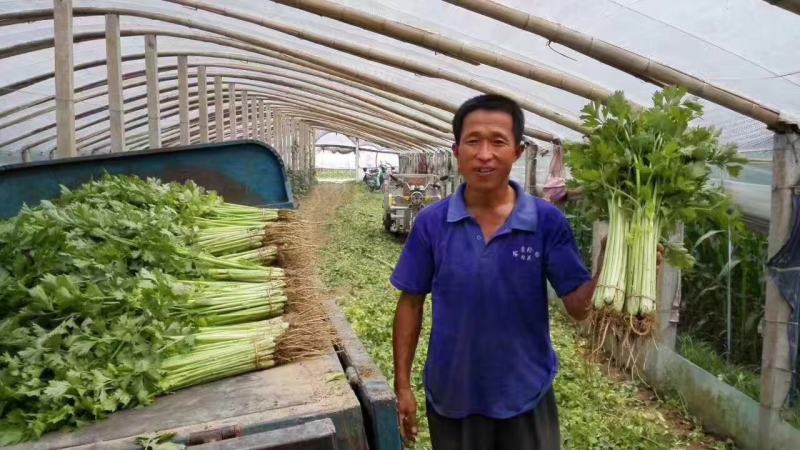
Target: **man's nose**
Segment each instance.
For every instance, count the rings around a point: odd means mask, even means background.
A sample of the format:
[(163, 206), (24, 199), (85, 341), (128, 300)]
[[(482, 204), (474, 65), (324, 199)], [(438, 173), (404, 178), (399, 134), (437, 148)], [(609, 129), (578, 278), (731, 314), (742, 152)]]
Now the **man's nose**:
[(487, 141), (481, 141), (477, 150), (476, 159), (483, 161), (487, 161), (492, 159), (493, 153), (491, 147)]

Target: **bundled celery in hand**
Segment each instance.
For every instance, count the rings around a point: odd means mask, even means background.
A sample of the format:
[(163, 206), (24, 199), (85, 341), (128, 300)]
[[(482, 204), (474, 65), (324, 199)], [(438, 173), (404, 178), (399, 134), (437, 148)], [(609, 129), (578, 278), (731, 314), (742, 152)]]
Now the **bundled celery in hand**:
[[(690, 122), (702, 116), (702, 105), (684, 98), (685, 90), (669, 87), (654, 95), (652, 108), (635, 111), (620, 92), (615, 94), (605, 104), (591, 103), (583, 109), (582, 120), (591, 133), (583, 143), (568, 144), (567, 163), (571, 170), (573, 187), (579, 189), (594, 216), (608, 218), (609, 233), (605, 258), (594, 300), (595, 309), (607, 308), (633, 316), (648, 317), (655, 311), (657, 263), (657, 246), (675, 227), (677, 223), (703, 221), (726, 227), (735, 216), (729, 198), (711, 182), (712, 170), (716, 168), (735, 176), (746, 161), (738, 155), (733, 145), (721, 145), (718, 139), (719, 133), (711, 128), (690, 126)], [(666, 258), (672, 264), (685, 269), (692, 265), (691, 257), (680, 247), (668, 244)]]

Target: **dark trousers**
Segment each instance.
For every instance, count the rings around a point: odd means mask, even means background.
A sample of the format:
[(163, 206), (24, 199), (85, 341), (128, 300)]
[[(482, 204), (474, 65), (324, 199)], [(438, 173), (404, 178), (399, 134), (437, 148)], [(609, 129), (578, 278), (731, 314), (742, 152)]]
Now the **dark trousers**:
[(535, 409), (530, 412), (507, 419), (498, 420), (476, 415), (460, 419), (452, 419), (444, 417), (435, 412), (430, 404), (427, 405), (427, 414), (433, 450), (560, 450), (560, 435), (557, 405), (552, 387), (544, 396)]

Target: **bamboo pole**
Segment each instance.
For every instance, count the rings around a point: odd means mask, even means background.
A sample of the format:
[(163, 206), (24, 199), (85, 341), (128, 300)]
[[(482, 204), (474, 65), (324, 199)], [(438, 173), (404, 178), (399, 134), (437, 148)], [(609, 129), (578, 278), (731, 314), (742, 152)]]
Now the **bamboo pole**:
[(353, 139), (355, 146), (354, 152), (355, 166), (355, 181), (360, 181), (362, 176), (360, 172), (360, 140), (357, 136)]
[(178, 78), (180, 110), (180, 118), (179, 120), (181, 133), (181, 137), (180, 141), (181, 145), (188, 145), (190, 138), (188, 124), (189, 118), (188, 95), (188, 75), (187, 56), (178, 56)]
[(218, 75), (214, 77), (214, 90), (215, 94), (214, 98), (215, 130), (215, 142), (222, 142), (223, 138), (223, 117), (224, 115), (223, 110), (222, 77)]
[(199, 133), (199, 143), (208, 143), (209, 132), (208, 127), (209, 127), (208, 118), (207, 86), (206, 67), (204, 66), (197, 66), (197, 83), (198, 91), (197, 96), (199, 101), (198, 103), (199, 125), (198, 131)]
[(259, 139), (259, 132), (258, 121), (259, 117), (257, 107), (257, 100), (253, 98), (249, 98), (250, 104), (248, 107), (248, 110), (250, 114), (250, 139)]
[(773, 5), (784, 9), (795, 14), (800, 15), (800, 0), (764, 0)]
[(772, 128), (781, 129), (785, 126), (779, 111), (755, 102), (743, 96), (638, 54), (555, 23), (500, 4), (489, 0), (443, 0), (447, 2), (543, 37), (551, 41), (556, 42), (613, 67), (657, 85), (678, 85), (686, 87), (688, 91), (695, 95), (761, 122)]
[(151, 34), (145, 35), (145, 55), (147, 87), (149, 145), (152, 150), (161, 147), (161, 133), (158, 100), (158, 64), (157, 41), (156, 35)]
[(123, 125), (124, 121), (121, 55), (120, 30), (120, 20), (118, 15), (109, 14), (105, 16), (106, 22), (105, 38), (106, 46), (108, 90), (108, 107), (111, 136), (111, 152), (121, 152), (125, 150), (125, 139)]
[(237, 122), (236, 117), (237, 111), (236, 100), (235, 83), (229, 83), (228, 86), (229, 111), (230, 129), (229, 139), (233, 140), (237, 139)]
[(63, 158), (76, 156), (75, 139), (74, 81), (73, 62), (73, 11), (72, 0), (54, 0), (54, 6), (52, 14), (54, 24), (55, 50), (54, 64), (56, 103), (57, 136), (57, 157)]
[(272, 111), (268, 102), (265, 105), (266, 124), (266, 128), (267, 136), (266, 141), (269, 145), (274, 147), (275, 143), (274, 134), (273, 124), (274, 124)]
[(265, 135), (265, 127), (264, 100), (257, 100), (257, 117), (258, 117), (257, 121), (258, 139), (262, 141), (262, 142), (266, 140)]
[[(242, 90), (242, 98), (241, 102), (242, 114), (242, 130), (241, 139), (249, 139), (249, 96), (247, 90)], [(240, 86), (238, 82), (236, 86)]]

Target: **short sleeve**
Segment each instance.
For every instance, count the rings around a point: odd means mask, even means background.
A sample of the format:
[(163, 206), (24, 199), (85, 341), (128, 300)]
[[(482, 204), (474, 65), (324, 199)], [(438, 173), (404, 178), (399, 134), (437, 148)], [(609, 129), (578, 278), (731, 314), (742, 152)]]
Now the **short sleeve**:
[(571, 228), (566, 218), (559, 212), (557, 216), (556, 224), (545, 243), (545, 266), (546, 276), (561, 299), (572, 292), (591, 279), (591, 275), (584, 265)]
[(430, 237), (425, 225), (421, 220), (424, 216), (420, 215), (407, 240), (395, 269), (390, 279), (391, 284), (398, 290), (415, 295), (426, 294), (431, 291), (434, 268), (433, 250)]

